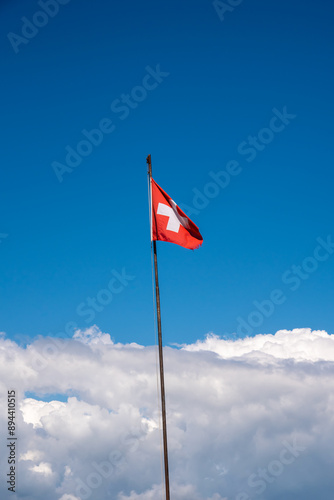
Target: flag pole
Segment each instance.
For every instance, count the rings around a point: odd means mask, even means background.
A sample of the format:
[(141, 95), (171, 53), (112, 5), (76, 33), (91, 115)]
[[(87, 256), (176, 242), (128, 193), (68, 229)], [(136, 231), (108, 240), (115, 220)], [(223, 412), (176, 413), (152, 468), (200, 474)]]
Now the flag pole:
[[(158, 336), (159, 352), (160, 382), (162, 413), (163, 435), (164, 463), (166, 496), (166, 500), (170, 500), (169, 475), (168, 458), (167, 435), (166, 407), (165, 396), (164, 370), (163, 361), (162, 333), (161, 322), (160, 296), (158, 276), (157, 251), (156, 242), (154, 239), (153, 244), (154, 259), (155, 279), (156, 305), (157, 313)], [(151, 180), (152, 182), (152, 174), (151, 155), (147, 155), (147, 160), (150, 190), (150, 196), (152, 192)], [(150, 216), (151, 222), (151, 230), (152, 232), (152, 205), (151, 207), (151, 212)], [(152, 204), (152, 198), (150, 202)], [(151, 235), (151, 241), (152, 239), (152, 233)]]

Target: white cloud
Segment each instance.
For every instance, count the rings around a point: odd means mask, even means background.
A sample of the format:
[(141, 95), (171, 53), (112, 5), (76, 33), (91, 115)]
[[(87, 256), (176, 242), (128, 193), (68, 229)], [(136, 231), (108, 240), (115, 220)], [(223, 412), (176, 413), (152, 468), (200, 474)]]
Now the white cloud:
[(49, 403), (41, 401), (36, 400), (31, 398), (25, 398), (20, 405), (20, 409), (22, 413), (23, 419), (25, 423), (31, 423), (34, 428), (39, 427), (43, 427), (43, 423), (41, 421), (42, 417), (48, 416), (54, 412), (58, 415), (66, 406), (66, 404), (58, 401), (53, 401)]
[(275, 335), (260, 335), (243, 339), (235, 340), (224, 340), (215, 335), (208, 335), (204, 341), (197, 341), (196, 344), (184, 346), (184, 349), (190, 351), (209, 351), (217, 353), (221, 357), (225, 359), (243, 356), (248, 356), (265, 359), (266, 355), (281, 359), (294, 359), (297, 361), (314, 361), (323, 360), (334, 361), (334, 336), (329, 335), (324, 331), (311, 331), (311, 329), (305, 328), (303, 329), (295, 329), (291, 331), (283, 330), (278, 331)]
[(82, 330), (78, 329), (75, 333), (73, 337), (76, 340), (78, 340), (86, 344), (96, 344), (100, 343), (113, 345), (113, 343), (111, 339), (109, 334), (105, 334), (100, 331), (96, 325), (93, 325), (92, 327), (85, 329), (87, 330)]
[[(128, 495), (121, 493), (118, 495), (117, 500), (157, 500), (165, 497), (165, 490), (164, 486), (158, 485), (154, 485), (150, 489), (138, 494), (137, 492), (133, 491)], [(198, 493), (192, 485), (175, 485), (171, 488), (170, 495), (172, 499), (181, 500), (200, 500)], [(219, 494), (215, 494), (212, 498), (207, 500), (224, 500)]]
[[(274, 335), (263, 335), (234, 341), (223, 340), (212, 336), (180, 350), (165, 348), (165, 360), (171, 488), (173, 500), (276, 500), (280, 498), (291, 500), (332, 499), (333, 481), (332, 477), (334, 422), (334, 337), (322, 331), (301, 329), (290, 332), (283, 330)], [(19, 458), (16, 494), (11, 494), (12, 499), (39, 500), (46, 497), (52, 500), (156, 500), (161, 499), (161, 446), (156, 373), (156, 348), (112, 343), (109, 335), (95, 328), (76, 333), (76, 340), (56, 341), (49, 338), (41, 338), (25, 349), (2, 336), (0, 342), (1, 408), (6, 407), (6, 390), (16, 388), (18, 401), (17, 424)], [(66, 394), (68, 401), (41, 401), (46, 394)], [(2, 443), (6, 436), (5, 413), (0, 416)], [(7, 457), (1, 452), (0, 465), (4, 472), (7, 467)], [(6, 498), (7, 489), (1, 485), (0, 496)]]
[(35, 450), (29, 450), (25, 453), (20, 455), (19, 460), (25, 460), (37, 462), (40, 458), (41, 460), (41, 454), (39, 451)]
[(52, 469), (50, 464), (45, 462), (41, 462), (40, 464), (30, 467), (29, 470), (42, 474), (46, 476), (52, 475)]
[(66, 494), (64, 494), (64, 496), (63, 494), (59, 500), (80, 500), (80, 498), (72, 495)]

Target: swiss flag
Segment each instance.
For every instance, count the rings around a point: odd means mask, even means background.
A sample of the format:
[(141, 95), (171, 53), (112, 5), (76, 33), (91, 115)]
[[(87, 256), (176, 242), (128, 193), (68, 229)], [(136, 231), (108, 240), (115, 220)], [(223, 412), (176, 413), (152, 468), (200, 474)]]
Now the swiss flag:
[(165, 241), (177, 244), (188, 249), (196, 249), (202, 244), (203, 240), (198, 228), (176, 204), (164, 190), (151, 178), (151, 200), (152, 218), (151, 216), (152, 225), (151, 229), (152, 233), (152, 241), (155, 240)]

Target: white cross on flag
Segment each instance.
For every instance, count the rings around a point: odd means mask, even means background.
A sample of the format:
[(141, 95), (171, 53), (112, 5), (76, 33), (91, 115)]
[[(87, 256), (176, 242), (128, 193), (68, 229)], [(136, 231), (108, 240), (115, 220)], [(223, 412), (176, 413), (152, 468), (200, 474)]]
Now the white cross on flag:
[(196, 249), (202, 244), (203, 240), (198, 228), (186, 215), (160, 186), (151, 178), (151, 206), (152, 211), (151, 222), (152, 226), (151, 228), (152, 240), (159, 240), (174, 243), (189, 249)]

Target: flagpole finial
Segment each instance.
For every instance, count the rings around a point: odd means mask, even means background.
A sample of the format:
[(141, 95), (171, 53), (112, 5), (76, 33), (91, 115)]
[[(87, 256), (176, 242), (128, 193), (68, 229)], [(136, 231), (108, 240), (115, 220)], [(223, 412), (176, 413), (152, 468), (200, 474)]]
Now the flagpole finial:
[(146, 159), (146, 160), (148, 167), (148, 173), (150, 177), (152, 176), (152, 172), (151, 159), (151, 154), (149, 154)]

